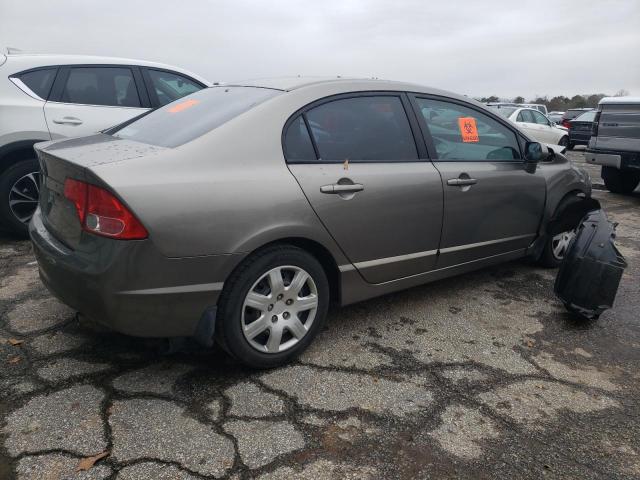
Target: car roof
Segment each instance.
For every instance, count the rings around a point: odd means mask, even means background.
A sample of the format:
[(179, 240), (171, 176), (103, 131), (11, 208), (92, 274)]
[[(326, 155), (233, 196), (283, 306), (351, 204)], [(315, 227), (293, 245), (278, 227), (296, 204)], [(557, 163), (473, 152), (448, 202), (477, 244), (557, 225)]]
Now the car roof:
[(16, 69), (14, 73), (32, 68), (60, 65), (89, 64), (100, 64), (133, 65), (151, 67), (170, 70), (182, 73), (195, 79), (209, 87), (213, 83), (194, 73), (182, 68), (157, 62), (117, 57), (85, 55), (53, 54), (26, 53), (9, 51), (2, 56), (6, 57), (6, 65), (10, 65)]
[(640, 97), (623, 96), (625, 97), (606, 97), (600, 100), (599, 104), (640, 104)]
[(486, 107), (482, 104), (469, 97), (444, 90), (407, 82), (367, 78), (318, 77), (279, 77), (273, 78), (258, 79), (221, 83), (222, 86), (239, 86), (267, 88), (285, 91), (292, 91), (305, 88), (313, 88), (320, 91), (324, 88), (328, 90), (334, 90), (340, 86), (345, 92), (356, 91), (406, 91), (447, 97), (461, 100)]

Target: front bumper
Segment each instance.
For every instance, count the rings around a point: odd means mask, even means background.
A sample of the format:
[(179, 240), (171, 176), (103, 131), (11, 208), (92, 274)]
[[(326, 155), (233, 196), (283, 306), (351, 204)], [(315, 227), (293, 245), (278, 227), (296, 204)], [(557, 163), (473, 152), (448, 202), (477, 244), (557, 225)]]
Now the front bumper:
[(43, 284), (60, 300), (89, 318), (114, 330), (128, 335), (149, 337), (195, 336), (202, 328), (199, 324), (215, 306), (226, 278), (244, 255), (217, 255), (183, 258), (169, 258), (160, 254), (149, 240), (137, 241), (117, 241), (87, 234), (78, 250), (71, 250), (52, 235), (43, 223), (39, 209), (30, 223), (29, 229)]

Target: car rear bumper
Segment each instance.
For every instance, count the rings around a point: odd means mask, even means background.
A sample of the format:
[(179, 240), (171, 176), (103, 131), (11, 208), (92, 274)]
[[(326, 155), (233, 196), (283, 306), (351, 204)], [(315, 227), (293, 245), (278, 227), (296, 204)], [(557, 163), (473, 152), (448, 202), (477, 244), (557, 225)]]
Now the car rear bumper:
[(640, 170), (640, 153), (636, 152), (605, 150), (597, 150), (589, 147), (585, 152), (585, 160), (589, 163), (602, 165), (624, 170)]
[(29, 229), (43, 284), (61, 301), (99, 323), (127, 335), (150, 337), (194, 336), (202, 329), (201, 320), (210, 319), (226, 278), (240, 259), (242, 255), (217, 255), (183, 258), (167, 258), (158, 253), (151, 241), (121, 241), (105, 239), (88, 234), (82, 250), (71, 250), (52, 235), (43, 223), (39, 209), (30, 223)]
[(587, 163), (596, 164), (615, 168), (620, 169), (621, 165), (621, 155), (616, 154), (612, 154), (598, 153), (588, 150), (587, 150), (585, 154), (585, 159)]
[(571, 143), (576, 144), (581, 144), (588, 145), (590, 138), (591, 137), (590, 132), (582, 133), (584, 132), (576, 132), (570, 131), (569, 134), (569, 138)]

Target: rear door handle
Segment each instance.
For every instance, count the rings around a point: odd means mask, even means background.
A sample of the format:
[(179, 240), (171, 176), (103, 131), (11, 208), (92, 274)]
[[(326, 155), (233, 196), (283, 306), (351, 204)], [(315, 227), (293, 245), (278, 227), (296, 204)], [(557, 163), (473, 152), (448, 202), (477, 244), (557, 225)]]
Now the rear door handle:
[(448, 179), (447, 181), (447, 185), (452, 186), (466, 186), (473, 185), (477, 183), (477, 179), (471, 178), (457, 178), (453, 179)]
[(53, 119), (53, 123), (58, 124), (78, 125), (82, 125), (83, 121), (75, 117), (64, 117), (60, 119)]
[(320, 187), (320, 192), (328, 194), (335, 194), (352, 193), (359, 192), (364, 190), (364, 185), (355, 183), (357, 184), (335, 184), (325, 185)]

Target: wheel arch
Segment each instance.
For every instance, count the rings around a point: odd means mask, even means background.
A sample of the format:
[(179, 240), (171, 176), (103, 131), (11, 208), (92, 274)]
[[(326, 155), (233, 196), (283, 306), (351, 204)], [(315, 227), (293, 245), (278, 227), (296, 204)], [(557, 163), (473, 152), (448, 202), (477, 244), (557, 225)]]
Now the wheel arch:
[(20, 140), (4, 145), (0, 147), (0, 175), (11, 166), (22, 160), (33, 158), (37, 158), (33, 146), (37, 143), (49, 140), (47, 139), (34, 139), (30, 140)]
[(534, 243), (529, 249), (534, 259), (539, 259), (543, 252), (544, 247), (549, 237), (553, 236), (569, 229), (577, 227), (581, 219), (590, 211), (601, 208), (598, 200), (592, 198), (589, 193), (579, 188), (574, 188), (567, 192), (556, 201), (552, 207), (547, 210), (547, 214), (541, 226), (540, 234)]
[(324, 245), (316, 240), (301, 236), (289, 236), (269, 241), (259, 246), (248, 252), (242, 261), (235, 267), (233, 271), (241, 267), (246, 259), (263, 250), (275, 246), (283, 246), (290, 245), (301, 249), (312, 255), (319, 262), (325, 273), (329, 282), (330, 300), (331, 304), (339, 304), (341, 300), (341, 285), (340, 272), (337, 261), (329, 249)]

